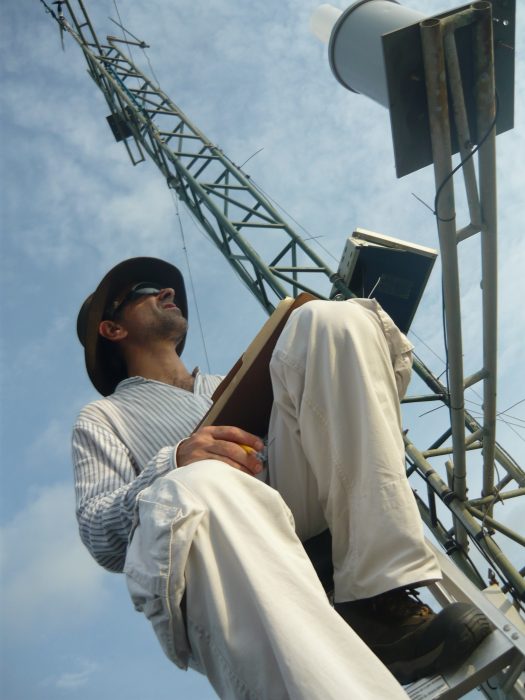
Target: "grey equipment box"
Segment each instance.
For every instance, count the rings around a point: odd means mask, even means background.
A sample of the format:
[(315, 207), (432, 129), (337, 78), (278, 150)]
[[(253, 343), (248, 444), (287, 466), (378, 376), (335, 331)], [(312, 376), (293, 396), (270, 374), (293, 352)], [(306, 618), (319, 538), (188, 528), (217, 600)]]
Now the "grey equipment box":
[[(375, 298), (403, 332), (407, 332), (413, 319), (438, 253), (435, 250), (363, 229), (357, 228), (347, 240), (338, 269), (339, 276), (356, 297), (367, 298)], [(332, 297), (338, 293), (335, 286), (332, 290)]]

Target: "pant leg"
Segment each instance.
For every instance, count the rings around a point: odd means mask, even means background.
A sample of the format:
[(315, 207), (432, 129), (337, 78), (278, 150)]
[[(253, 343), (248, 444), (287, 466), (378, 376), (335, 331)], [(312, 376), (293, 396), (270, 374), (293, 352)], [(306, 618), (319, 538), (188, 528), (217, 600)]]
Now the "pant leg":
[(425, 544), (421, 521), (415, 500), (405, 475), (398, 392), (404, 392), (406, 381), (402, 357), (396, 358), (396, 352), (411, 347), (380, 308), (373, 303), (315, 301), (301, 307), (293, 313), (278, 341), (270, 365), (274, 395), (274, 405), (270, 422), (269, 453), (270, 482), (281, 494), (293, 512), (299, 537), (304, 540), (329, 527), (332, 532), (335, 593), (336, 602), (370, 597), (400, 586), (439, 579), (441, 575), (436, 559)]
[[(383, 697), (407, 700), (404, 691), (372, 653), (332, 609), (296, 535), (291, 514), (278, 493), (269, 486), (218, 461), (207, 460), (170, 472), (140, 494), (138, 507), (139, 523), (133, 536), (126, 561), (128, 585), (136, 606), (148, 614), (167, 655), (182, 667), (188, 664), (206, 674), (222, 700), (340, 700), (347, 697), (374, 700)], [(184, 585), (186, 589), (187, 636), (186, 651), (179, 606)]]

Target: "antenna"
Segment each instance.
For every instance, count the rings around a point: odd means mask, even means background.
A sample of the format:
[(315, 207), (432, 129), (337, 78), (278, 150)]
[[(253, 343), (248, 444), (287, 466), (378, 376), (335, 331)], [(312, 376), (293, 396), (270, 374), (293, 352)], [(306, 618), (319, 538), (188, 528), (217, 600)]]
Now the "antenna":
[[(320, 5), (312, 15), (310, 23), (311, 31), (328, 46), (329, 64), (338, 82), (350, 91), (365, 95), (389, 109), (397, 177), (401, 177), (433, 163), (430, 120), (426, 91), (424, 48), (421, 27), (441, 26), (449, 45), (454, 41), (456, 48), (448, 51), (457, 53), (472, 143), (477, 143), (484, 133), (478, 133), (476, 118), (475, 53), (475, 29), (484, 12), (492, 10), (493, 45), (493, 61), (498, 99), (497, 134), (513, 128), (514, 96), (514, 60), (515, 0), (498, 0), (471, 3), (451, 11), (429, 16), (405, 7), (394, 0), (358, 0), (343, 11), (329, 4)], [(459, 152), (461, 143), (456, 124), (451, 121), (452, 154)]]

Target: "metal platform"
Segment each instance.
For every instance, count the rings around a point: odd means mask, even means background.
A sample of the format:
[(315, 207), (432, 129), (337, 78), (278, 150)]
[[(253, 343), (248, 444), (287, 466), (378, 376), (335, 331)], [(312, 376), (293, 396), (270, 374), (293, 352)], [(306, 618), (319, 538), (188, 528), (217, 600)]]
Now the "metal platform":
[(438, 559), (443, 573), (443, 581), (435, 584), (430, 587), (437, 600), (444, 605), (453, 601), (469, 602), (477, 606), (490, 620), (494, 627), (493, 632), (486, 638), (465, 663), (453, 672), (420, 680), (404, 688), (412, 700), (451, 700), (462, 697), (470, 691), (481, 686), (485, 695), (493, 699), (512, 698), (516, 700), (525, 698), (524, 674), (525, 666), (525, 623), (508, 599), (496, 585), (481, 591), (444, 555), (431, 545)]

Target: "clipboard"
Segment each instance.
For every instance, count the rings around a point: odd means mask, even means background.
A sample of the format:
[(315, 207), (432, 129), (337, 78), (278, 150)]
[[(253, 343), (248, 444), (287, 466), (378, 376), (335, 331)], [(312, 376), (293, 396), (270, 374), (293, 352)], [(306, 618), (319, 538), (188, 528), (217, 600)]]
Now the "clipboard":
[(231, 369), (212, 395), (213, 404), (200, 423), (198, 427), (213, 425), (230, 425), (238, 427), (261, 437), (267, 435), (273, 400), (273, 395), (269, 367), (271, 356), (279, 336), (292, 311), (305, 303), (318, 299), (314, 295), (305, 292), (298, 295), (295, 299), (288, 297), (281, 301), (243, 354)]

